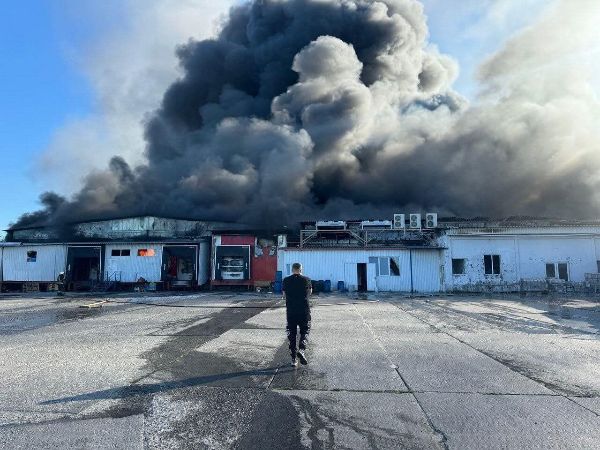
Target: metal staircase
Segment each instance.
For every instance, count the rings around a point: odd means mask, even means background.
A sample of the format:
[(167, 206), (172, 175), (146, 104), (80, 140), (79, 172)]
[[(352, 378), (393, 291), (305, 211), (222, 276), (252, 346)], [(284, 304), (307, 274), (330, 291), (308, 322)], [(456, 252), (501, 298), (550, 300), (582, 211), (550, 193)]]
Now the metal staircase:
[(111, 273), (106, 272), (103, 279), (93, 284), (90, 290), (93, 292), (107, 292), (116, 290), (116, 289), (121, 281), (121, 271), (116, 271)]

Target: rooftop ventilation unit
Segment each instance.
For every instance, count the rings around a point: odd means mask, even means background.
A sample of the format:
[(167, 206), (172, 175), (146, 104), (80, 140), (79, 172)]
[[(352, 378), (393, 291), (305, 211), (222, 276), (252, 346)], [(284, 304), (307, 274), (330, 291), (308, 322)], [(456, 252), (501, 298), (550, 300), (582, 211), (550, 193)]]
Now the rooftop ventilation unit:
[(405, 214), (394, 214), (393, 221), (393, 229), (404, 229), (405, 227)]
[(431, 229), (436, 228), (437, 228), (438, 220), (438, 215), (435, 213), (427, 213), (425, 217), (425, 228)]
[(421, 229), (421, 214), (415, 214), (410, 214), (409, 219), (409, 228), (412, 229)]
[(346, 222), (344, 221), (318, 221), (317, 220), (316, 225), (317, 230), (346, 230), (347, 226)]
[(392, 229), (392, 221), (386, 220), (376, 220), (374, 221), (362, 221), (361, 224), (361, 228), (362, 230), (369, 229)]

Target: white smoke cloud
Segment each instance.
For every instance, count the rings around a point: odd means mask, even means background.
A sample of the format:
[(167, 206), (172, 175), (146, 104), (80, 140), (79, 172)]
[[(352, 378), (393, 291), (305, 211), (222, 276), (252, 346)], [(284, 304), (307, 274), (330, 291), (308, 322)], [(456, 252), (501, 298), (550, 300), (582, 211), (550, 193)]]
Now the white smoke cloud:
[[(98, 29), (90, 41), (73, 43), (67, 52), (91, 85), (95, 107), (93, 112), (86, 116), (71, 118), (58, 130), (36, 164), (36, 177), (47, 189), (54, 189), (67, 194), (76, 192), (81, 186), (84, 176), (92, 170), (105, 167), (111, 157), (117, 154), (134, 165), (144, 161), (144, 118), (158, 107), (165, 90), (180, 74), (175, 48), (191, 39), (202, 39), (215, 35), (223, 16), (236, 0), (126, 0), (121, 2), (93, 6), (84, 2), (67, 1), (62, 7), (67, 10), (68, 20), (92, 24), (99, 21)], [(101, 16), (119, 15), (110, 19), (119, 25), (101, 22)]]

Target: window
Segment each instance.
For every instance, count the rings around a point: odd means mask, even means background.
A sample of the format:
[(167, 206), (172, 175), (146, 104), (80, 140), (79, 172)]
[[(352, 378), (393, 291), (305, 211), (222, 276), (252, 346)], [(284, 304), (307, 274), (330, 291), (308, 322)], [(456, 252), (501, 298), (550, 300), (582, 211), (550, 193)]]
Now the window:
[(600, 273), (600, 260), (598, 260), (597, 263), (597, 272)]
[(389, 264), (390, 274), (393, 276), (400, 276), (400, 269), (398, 264), (395, 258), (389, 258)]
[(390, 274), (390, 264), (388, 261), (389, 258), (381, 257), (379, 259), (379, 275), (384, 276), (389, 276)]
[(130, 256), (130, 249), (113, 249), (111, 252), (111, 256), (115, 257), (122, 256)]
[(558, 271), (559, 279), (566, 281), (570, 280), (569, 279), (568, 274), (568, 267), (567, 263), (558, 263)]
[(486, 275), (496, 275), (500, 274), (500, 255), (484, 255), (484, 267)]
[(155, 250), (153, 249), (138, 249), (137, 254), (138, 256), (145, 257), (150, 257), (155, 256)]
[(27, 262), (36, 262), (37, 258), (37, 251), (27, 251)]
[(375, 272), (377, 276), (400, 276), (400, 268), (399, 263), (397, 258), (383, 257), (369, 257), (369, 264), (375, 264)]
[(557, 278), (565, 281), (569, 281), (568, 270), (568, 263), (546, 263), (546, 278)]
[(461, 275), (465, 274), (465, 259), (452, 259), (452, 274), (455, 275)]

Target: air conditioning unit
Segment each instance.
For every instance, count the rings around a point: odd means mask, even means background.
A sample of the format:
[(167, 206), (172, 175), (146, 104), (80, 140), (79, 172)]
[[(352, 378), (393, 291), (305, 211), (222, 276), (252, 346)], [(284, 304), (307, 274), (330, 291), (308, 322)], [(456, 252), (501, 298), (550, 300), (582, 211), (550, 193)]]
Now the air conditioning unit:
[(347, 227), (347, 223), (344, 221), (326, 221), (322, 220), (316, 222), (316, 229), (319, 230), (345, 230)]
[(412, 229), (421, 229), (421, 214), (410, 214), (409, 219), (409, 228)]
[(404, 229), (405, 227), (405, 214), (394, 214), (393, 219), (393, 229)]
[(393, 225), (391, 221), (387, 220), (372, 220), (370, 221), (361, 221), (361, 228), (362, 230), (371, 229), (391, 229)]
[(437, 213), (427, 213), (425, 217), (425, 228), (430, 228), (428, 229), (437, 228), (438, 221), (438, 217)]

